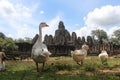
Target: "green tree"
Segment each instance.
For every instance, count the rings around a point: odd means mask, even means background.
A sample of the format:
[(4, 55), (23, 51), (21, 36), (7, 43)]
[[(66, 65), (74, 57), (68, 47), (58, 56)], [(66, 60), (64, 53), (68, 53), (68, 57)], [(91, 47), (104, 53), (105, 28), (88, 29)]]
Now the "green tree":
[(27, 37), (26, 36), (24, 41), (28, 43), (32, 43), (32, 38)]
[(0, 34), (0, 38), (3, 38), (4, 40), (5, 36), (1, 31)]
[(98, 29), (96, 30), (92, 30), (92, 34), (91, 32), (92, 36), (93, 36), (97, 38), (100, 44), (102, 44), (104, 40), (107, 40), (108, 38), (107, 33), (103, 30)]
[(20, 38), (15, 40), (16, 43), (22, 43), (27, 42), (28, 43), (32, 43), (32, 38), (26, 37), (24, 38)]
[(8, 37), (4, 38), (6, 39), (0, 38), (0, 47), (1, 51), (8, 52), (14, 51), (18, 49), (18, 47), (14, 42), (12, 38), (6, 38)]
[(16, 44), (17, 43), (21, 43), (25, 42), (25, 40), (21, 38), (17, 39), (15, 39)]
[(117, 30), (113, 32), (115, 33), (113, 34), (116, 38), (120, 39), (120, 29)]
[(120, 40), (117, 38), (111, 38), (110, 41), (114, 44), (120, 44)]
[(113, 35), (113, 36), (115, 36), (110, 39), (112, 43), (113, 41), (113, 44), (120, 44), (120, 29), (117, 30), (113, 32)]

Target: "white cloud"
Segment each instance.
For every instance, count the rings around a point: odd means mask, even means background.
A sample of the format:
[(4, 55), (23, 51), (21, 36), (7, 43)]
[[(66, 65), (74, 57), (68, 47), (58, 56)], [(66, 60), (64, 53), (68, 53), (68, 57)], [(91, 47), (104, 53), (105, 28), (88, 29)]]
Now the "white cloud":
[(77, 35), (82, 37), (83, 36), (87, 36), (91, 33), (89, 32), (92, 30), (87, 28), (89, 27), (85, 26), (83, 27), (79, 30), (77, 30), (75, 31)]
[(6, 0), (0, 0), (0, 15), (2, 15), (4, 17), (17, 16), (19, 14), (17, 14), (15, 9), (13, 5), (14, 4), (12, 4)]
[(86, 37), (91, 35), (91, 31), (97, 29), (101, 29), (106, 30), (102, 27), (95, 27), (85, 26), (81, 28), (80, 29), (75, 31), (77, 35), (83, 37), (81, 36), (85, 36)]
[(85, 19), (85, 21), (86, 25), (91, 26), (89, 25), (94, 26), (108, 26), (118, 24), (120, 23), (120, 6), (116, 6), (106, 5), (108, 6), (104, 6), (100, 8), (95, 8), (91, 13), (90, 11)]
[[(85, 36), (90, 35), (92, 30), (98, 29), (102, 29), (106, 31), (109, 36), (111, 36), (116, 29), (120, 28), (120, 27), (116, 27), (117, 24), (120, 24), (120, 6), (116, 6), (106, 5), (108, 6), (104, 6), (100, 8), (95, 8), (91, 13), (90, 11), (86, 17), (84, 17), (85, 23), (86, 26), (85, 26), (81, 28), (79, 29), (81, 30), (77, 30), (74, 32), (76, 32), (78, 36)], [(109, 26), (109, 30), (108, 28)]]
[(13, 35), (11, 34), (9, 34), (5, 36), (13, 38)]
[[(37, 34), (39, 30), (38, 25), (39, 22), (33, 19), (35, 18), (32, 18), (32, 13), (34, 13), (36, 9), (37, 7), (38, 9), (38, 4), (35, 4), (35, 6), (33, 6), (33, 9), (29, 7), (25, 6), (21, 3), (22, 4), (14, 4), (10, 2), (7, 0), (0, 0), (0, 14), (1, 16), (0, 17), (3, 19), (0, 19), (0, 21), (4, 20), (1, 26), (3, 26), (0, 29), (4, 29), (3, 30), (7, 29), (7, 35), (5, 35), (13, 38), (19, 38), (30, 37), (34, 37), (35, 35), (36, 34)], [(56, 30), (58, 26), (58, 22), (60, 21), (60, 17), (58, 16), (56, 16), (56, 17), (52, 19), (47, 22), (49, 26), (49, 27), (43, 29), (43, 36), (44, 38), (45, 34), (51, 35), (50, 34), (54, 35), (54, 31)], [(8, 27), (5, 28), (4, 26), (6, 25), (7, 22), (7, 27), (8, 25), (10, 29), (11, 27), (11, 30), (8, 34)], [(40, 14), (44, 14), (44, 11), (42, 10), (41, 9)], [(36, 27), (31, 27), (34, 26)], [(2, 5), (1, 3), (2, 1)]]
[(34, 36), (31, 36), (36, 34), (36, 30), (29, 27), (29, 25), (25, 24), (23, 24), (21, 29), (21, 26), (16, 27), (16, 31), (17, 30), (15, 35), (17, 39), (18, 38), (31, 37), (32, 37)]
[[(24, 6), (21, 1), (21, 3), (15, 2), (17, 3), (11, 2), (8, 0), (0, 0), (0, 16), (1, 14), (0, 19), (1, 26), (0, 24), (2, 31), (3, 31), (7, 33), (6, 36), (12, 37), (15, 38), (20, 38), (29, 37), (33, 37), (34, 33), (35, 35), (36, 30), (32, 28), (32, 25), (36, 26), (36, 22), (32, 16), (33, 11), (37, 9), (36, 8), (39, 6), (35, 4), (35, 5), (36, 6), (32, 5), (33, 9), (30, 7)], [(10, 32), (9, 30), (10, 28)]]
[(44, 14), (44, 11), (42, 10), (41, 9), (40, 14)]
[(81, 26), (79, 24), (75, 24), (76, 27)]
[(0, 0), (0, 16), (1, 14), (4, 18), (8, 19), (6, 18), (13, 18), (11, 19), (15, 18), (13, 19), (17, 18), (17, 19), (21, 17), (26, 17), (27, 18), (31, 17), (32, 14), (29, 8), (21, 4), (16, 3), (18, 4), (13, 4), (11, 3), (7, 0)]

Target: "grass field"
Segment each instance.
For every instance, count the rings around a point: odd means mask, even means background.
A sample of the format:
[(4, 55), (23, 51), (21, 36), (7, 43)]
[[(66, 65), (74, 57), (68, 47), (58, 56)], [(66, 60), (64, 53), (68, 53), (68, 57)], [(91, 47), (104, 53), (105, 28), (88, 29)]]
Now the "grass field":
[[(15, 60), (17, 61), (12, 60), (6, 61), (6, 71), (0, 72), (0, 80), (120, 80), (120, 58), (116, 58), (110, 57), (108, 60), (108, 65), (102, 65), (100, 61), (97, 56), (90, 56), (85, 59), (84, 65), (82, 65), (82, 66), (75, 63), (71, 57), (50, 57), (49, 62), (48, 60), (45, 66), (45, 71), (42, 73), (38, 73), (36, 72), (35, 63), (31, 60), (25, 61)], [(41, 68), (41, 64), (39, 64), (39, 68)]]

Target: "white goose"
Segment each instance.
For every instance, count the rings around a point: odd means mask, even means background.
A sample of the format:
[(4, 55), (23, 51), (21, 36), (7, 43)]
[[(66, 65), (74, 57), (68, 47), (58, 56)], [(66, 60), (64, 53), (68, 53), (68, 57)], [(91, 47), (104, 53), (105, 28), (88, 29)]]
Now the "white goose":
[(42, 66), (42, 70), (40, 71), (44, 71), (44, 67), (45, 63), (49, 58), (49, 54), (50, 56), (51, 54), (48, 50), (46, 45), (42, 43), (42, 28), (44, 27), (48, 27), (48, 26), (45, 22), (41, 22), (43, 23), (40, 23), (39, 28), (39, 36), (37, 40), (33, 46), (32, 48), (31, 57), (35, 62), (36, 64), (37, 72), (39, 72), (38, 65), (38, 63), (42, 63), (43, 65)]

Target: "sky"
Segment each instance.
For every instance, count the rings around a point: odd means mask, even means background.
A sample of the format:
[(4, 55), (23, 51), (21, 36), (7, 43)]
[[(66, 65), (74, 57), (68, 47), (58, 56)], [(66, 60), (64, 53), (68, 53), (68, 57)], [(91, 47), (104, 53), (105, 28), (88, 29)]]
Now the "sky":
[(42, 32), (43, 38), (45, 34), (52, 35), (54, 36), (55, 34), (55, 30), (59, 29), (58, 28), (59, 21), (63, 21), (66, 29), (71, 33), (74, 32), (76, 32), (77, 36), (81, 36), (79, 37), (91, 35), (91, 32), (92, 30), (101, 29), (105, 30), (109, 36), (110, 37), (112, 37), (114, 31), (118, 29), (120, 29), (120, 0), (0, 0), (0, 32), (4, 33), (7, 37), (11, 37), (14, 39), (24, 38), (26, 37), (33, 38), (38, 32), (39, 34), (39, 25), (41, 22), (45, 22), (50, 26), (43, 29), (42, 28)]

